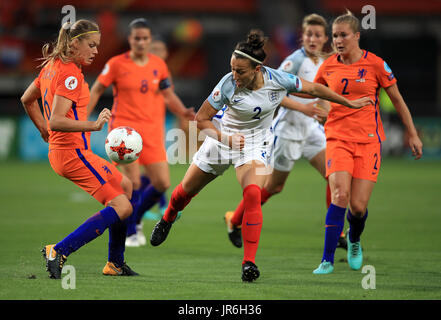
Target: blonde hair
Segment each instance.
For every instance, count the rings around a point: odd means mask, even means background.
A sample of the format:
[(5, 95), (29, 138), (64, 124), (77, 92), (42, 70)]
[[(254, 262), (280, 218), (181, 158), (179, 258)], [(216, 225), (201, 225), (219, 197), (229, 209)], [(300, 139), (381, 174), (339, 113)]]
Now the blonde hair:
[(313, 13), (314, 14), (310, 14), (304, 17), (302, 24), (302, 31), (304, 32), (307, 26), (314, 25), (318, 25), (323, 27), (325, 31), (325, 35), (328, 27), (328, 24), (326, 20), (320, 15)]
[(346, 9), (346, 14), (341, 15), (336, 18), (333, 22), (333, 25), (337, 24), (346, 23), (347, 23), (353, 32), (354, 34), (358, 32), (360, 32), (360, 23), (358, 18), (353, 15), (351, 11), (347, 10)]
[(46, 43), (42, 49), (42, 53), (43, 57), (39, 59), (43, 61), (39, 67), (43, 67), (50, 62), (59, 59), (65, 63), (71, 61), (71, 52), (72, 52), (70, 44), (73, 39), (77, 39), (81, 40), (87, 37), (91, 33), (99, 32), (99, 28), (97, 24), (89, 20), (81, 19), (72, 24), (68, 22), (64, 23), (59, 32), (57, 40), (52, 43)]
[[(319, 26), (323, 26), (325, 35), (326, 37), (327, 33), (328, 24), (326, 20), (323, 16), (314, 13), (308, 15), (304, 17), (302, 24), (302, 33), (304, 33), (307, 27), (310, 26), (314, 26), (318, 25)], [(322, 51), (317, 54), (317, 57), (321, 58), (326, 59), (334, 53), (335, 52), (327, 52), (322, 50)]]

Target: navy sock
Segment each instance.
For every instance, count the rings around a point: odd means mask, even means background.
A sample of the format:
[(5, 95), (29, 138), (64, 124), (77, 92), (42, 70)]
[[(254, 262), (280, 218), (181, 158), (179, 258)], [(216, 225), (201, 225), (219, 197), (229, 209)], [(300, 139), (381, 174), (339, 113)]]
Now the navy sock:
[(360, 218), (358, 218), (352, 215), (351, 211), (348, 209), (347, 217), (347, 221), (348, 221), (350, 226), (349, 233), (349, 239), (351, 243), (358, 242), (360, 241), (360, 237), (364, 229), (366, 220), (368, 216), (368, 211), (366, 208), (366, 212), (364, 216)]
[(151, 208), (158, 202), (160, 198), (163, 193), (158, 191), (150, 184), (143, 190), (140, 196), (140, 204), (138, 209), (137, 218), (137, 222), (135, 223), (139, 224), (140, 223), (145, 212)]
[(147, 176), (143, 175), (141, 177), (141, 185), (140, 189), (144, 189), (150, 184), (150, 180)]
[(66, 256), (67, 256), (74, 252), (84, 245), (93, 240), (100, 235), (110, 226), (114, 223), (120, 221), (120, 219), (115, 210), (111, 207), (106, 207), (88, 219), (73, 232), (57, 244), (54, 248), (57, 252)]
[(126, 221), (118, 221), (114, 223), (109, 227), (109, 232), (108, 255), (108, 261), (114, 263), (116, 267), (120, 267), (123, 265), (124, 261), (125, 242), (126, 238), (127, 228)]
[(133, 211), (131, 215), (126, 219), (127, 233), (127, 237), (136, 233), (136, 225), (138, 212), (140, 204), (140, 197), (141, 189), (137, 189), (132, 192), (132, 197), (130, 201), (132, 205), (133, 209)]
[(335, 252), (338, 242), (339, 238), (344, 226), (344, 220), (346, 208), (339, 207), (331, 203), (328, 209), (326, 217), (325, 226), (325, 241), (322, 262), (326, 260), (328, 262), (334, 263), (334, 256)]

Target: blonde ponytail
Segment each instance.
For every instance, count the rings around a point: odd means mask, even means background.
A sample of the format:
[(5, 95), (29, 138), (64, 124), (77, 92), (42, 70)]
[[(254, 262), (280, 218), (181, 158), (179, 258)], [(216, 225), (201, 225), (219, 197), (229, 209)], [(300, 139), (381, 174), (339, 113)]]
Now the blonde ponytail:
[(59, 59), (65, 63), (71, 61), (72, 50), (70, 45), (72, 40), (75, 38), (81, 40), (86, 37), (93, 32), (99, 32), (99, 28), (97, 24), (91, 21), (82, 19), (72, 24), (68, 22), (64, 23), (59, 32), (57, 40), (52, 43), (46, 43), (42, 48), (42, 58), (38, 59), (43, 61), (38, 67), (43, 67), (54, 60)]

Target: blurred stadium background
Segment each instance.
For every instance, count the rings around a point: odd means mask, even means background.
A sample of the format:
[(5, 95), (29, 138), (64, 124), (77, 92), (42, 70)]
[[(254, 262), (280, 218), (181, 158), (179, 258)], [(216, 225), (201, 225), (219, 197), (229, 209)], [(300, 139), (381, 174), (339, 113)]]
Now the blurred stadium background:
[[(84, 70), (88, 84), (92, 84), (108, 59), (128, 49), (126, 38), (129, 22), (136, 17), (145, 17), (151, 21), (154, 35), (164, 40), (170, 49), (167, 61), (173, 77), (176, 91), (187, 106), (198, 108), (220, 78), (229, 71), (229, 57), (236, 42), (243, 39), (251, 27), (260, 27), (269, 36), (267, 66), (278, 67), (283, 58), (299, 47), (301, 19), (304, 15), (314, 12), (324, 15), (329, 22), (347, 8), (362, 19), (362, 7), (368, 4), (374, 6), (376, 13), (376, 29), (362, 30), (361, 46), (384, 58), (390, 65), (398, 79), (399, 87), (414, 117), (424, 144), (424, 158), (441, 158), (441, 1), (437, 0), (371, 0), (187, 0), (169, 0), (153, 1), (131, 0), (75, 0), (63, 1), (41, 0), (1, 0), (0, 5), (0, 135), (2, 139), (0, 146), (0, 160), (17, 159), (28, 161), (47, 160), (47, 145), (43, 143), (21, 106), (19, 98), (29, 84), (38, 74), (38, 62), (43, 44), (56, 38), (63, 16), (61, 10), (64, 5), (72, 5), (76, 10), (76, 19), (87, 18), (97, 21), (102, 31), (102, 39), (98, 57), (92, 65)], [(404, 144), (404, 135), (402, 128), (387, 97), (381, 95), (381, 109), (388, 139), (383, 146), (386, 155), (406, 156), (410, 154)], [(92, 138), (95, 152), (103, 155), (104, 150), (102, 144), (104, 132), (93, 133), (100, 138)], [(97, 111), (112, 104), (110, 87), (98, 105)], [(176, 126), (174, 117), (168, 113), (167, 128)]]
[[(441, 286), (439, 266), (441, 262), (439, 199), (441, 173), (441, 0), (204, 0), (72, 0), (64, 1), (42, 0), (0, 0), (0, 203), (0, 299), (359, 299), (440, 299)], [(387, 136), (383, 150), (387, 158), (370, 208), (373, 213), (364, 236), (366, 262), (378, 267), (378, 290), (362, 290), (360, 284), (362, 273), (347, 271), (343, 250), (337, 252), (338, 266), (332, 278), (317, 279), (311, 272), (317, 265), (323, 246), (324, 183), (304, 160), (296, 164), (295, 175), (277, 200), (265, 205), (266, 220), (259, 251), (259, 267), (264, 273), (252, 289), (239, 281), (242, 251), (234, 249), (228, 241), (222, 219), (225, 210), (234, 208), (242, 195), (232, 169), (205, 189), (191, 205), (168, 241), (158, 250), (151, 247), (127, 249), (128, 262), (143, 276), (138, 279), (110, 279), (99, 276), (106, 253), (107, 237), (101, 237), (84, 248), (80, 254), (69, 257), (69, 263), (78, 268), (78, 290), (62, 290), (59, 283), (48, 281), (39, 250), (43, 245), (61, 238), (102, 206), (70, 182), (57, 176), (48, 165), (47, 147), (25, 113), (19, 99), (27, 86), (37, 76), (42, 44), (55, 39), (64, 16), (61, 11), (64, 5), (75, 6), (77, 19), (86, 18), (97, 21), (102, 32), (99, 54), (93, 65), (84, 69), (87, 82), (92, 85), (108, 58), (129, 49), (126, 39), (129, 21), (140, 16), (151, 20), (154, 35), (167, 43), (170, 54), (167, 60), (177, 93), (188, 107), (198, 108), (221, 77), (229, 71), (229, 57), (236, 42), (242, 40), (251, 27), (262, 28), (269, 37), (266, 65), (277, 68), (284, 57), (300, 46), (301, 21), (304, 15), (314, 12), (321, 14), (329, 21), (349, 9), (361, 19), (363, 6), (372, 5), (376, 10), (376, 29), (362, 30), (361, 46), (385, 59), (398, 79), (398, 85), (411, 111), (424, 144), (424, 159), (414, 162), (406, 145), (403, 128), (386, 97), (381, 96), (380, 106)], [(92, 135), (92, 149), (104, 157), (105, 129)], [(187, 166), (171, 166), (172, 189), (181, 180)], [(113, 105), (110, 87), (99, 102), (96, 110)], [(179, 121), (167, 114), (167, 129), (179, 126)], [(145, 221), (144, 232), (149, 233), (155, 221)]]

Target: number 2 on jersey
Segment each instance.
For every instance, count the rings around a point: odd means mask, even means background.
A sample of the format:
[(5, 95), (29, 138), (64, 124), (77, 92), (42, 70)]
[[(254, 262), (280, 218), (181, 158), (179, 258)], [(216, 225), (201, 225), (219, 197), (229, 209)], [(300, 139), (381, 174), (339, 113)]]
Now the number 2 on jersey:
[(347, 90), (348, 82), (349, 82), (347, 78), (343, 78), (341, 82), (341, 83), (345, 83), (344, 86), (343, 90), (342, 91), (342, 95), (347, 95), (350, 93)]
[(260, 116), (259, 116), (262, 110), (260, 107), (255, 107), (253, 111), (257, 113), (251, 118), (255, 119), (260, 120)]

